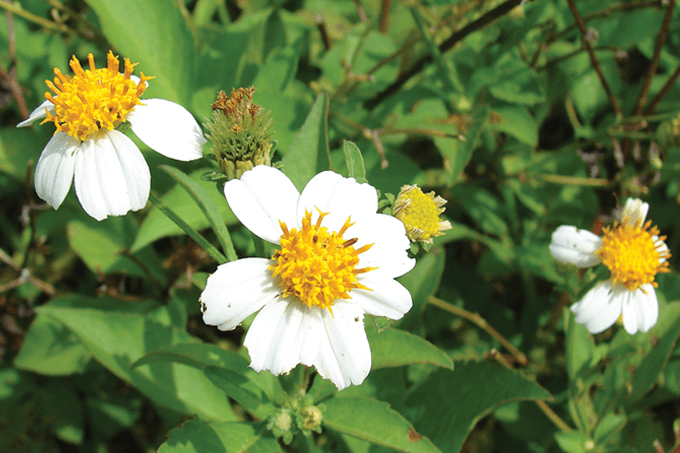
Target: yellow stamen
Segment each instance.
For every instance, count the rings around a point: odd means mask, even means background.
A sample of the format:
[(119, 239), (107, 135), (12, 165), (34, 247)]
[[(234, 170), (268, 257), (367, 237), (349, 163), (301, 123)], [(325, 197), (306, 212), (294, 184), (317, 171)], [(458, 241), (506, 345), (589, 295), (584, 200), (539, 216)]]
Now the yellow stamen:
[(655, 288), (659, 285), (654, 281), (656, 274), (669, 272), (667, 259), (671, 256), (664, 242), (666, 236), (659, 236), (659, 231), (657, 227), (651, 227), (651, 220), (643, 225), (639, 222), (630, 225), (627, 218), (622, 224), (615, 222), (613, 226), (604, 228), (603, 245), (596, 253), (610, 270), (613, 284), (622, 284), (629, 290), (633, 291), (646, 284), (652, 284)]
[(372, 245), (365, 245), (358, 249), (353, 246), (358, 240), (354, 239), (345, 240), (342, 236), (352, 224), (349, 217), (339, 232), (331, 232), (320, 224), (327, 213), (320, 213), (316, 223), (312, 226), (312, 214), (306, 210), (301, 229), (294, 228), (289, 230), (285, 223), (279, 222), (283, 232), (280, 239), (281, 249), (274, 253), (272, 259), (275, 263), (269, 268), (283, 290), (284, 297), (295, 296), (309, 307), (327, 308), (332, 314), (332, 306), (337, 299), (350, 299), (349, 292), (354, 289), (370, 289), (357, 281), (357, 275), (377, 268), (355, 268), (359, 263), (359, 255), (369, 249)]
[(147, 86), (146, 81), (152, 79), (142, 73), (138, 84), (130, 79), (134, 66), (127, 57), (124, 62), (124, 74), (119, 73), (119, 61), (110, 50), (107, 56), (107, 68), (95, 69), (93, 54), (88, 54), (89, 70), (84, 70), (74, 55), (69, 64), (74, 73), (72, 77), (62, 74), (58, 68), (54, 69), (55, 77), (54, 82), (46, 81), (47, 85), (54, 94), (46, 92), (45, 97), (54, 104), (54, 115), (48, 111), (43, 123), (53, 121), (57, 127), (55, 132), (65, 132), (77, 139), (82, 141), (96, 134), (101, 130), (112, 130), (125, 121), (127, 116), (140, 102), (140, 98)]

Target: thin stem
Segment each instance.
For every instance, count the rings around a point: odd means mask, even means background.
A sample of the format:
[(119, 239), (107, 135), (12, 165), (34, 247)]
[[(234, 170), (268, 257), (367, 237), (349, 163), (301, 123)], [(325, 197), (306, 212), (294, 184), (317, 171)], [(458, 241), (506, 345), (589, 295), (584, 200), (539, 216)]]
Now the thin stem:
[(391, 0), (382, 0), (381, 5), (381, 11), (379, 25), (379, 31), (384, 34), (387, 33), (389, 24), (389, 15), (391, 4), (390, 6)]
[(565, 185), (571, 185), (587, 187), (607, 187), (611, 185), (610, 180), (599, 178), (591, 178), (577, 177), (549, 174), (539, 174), (538, 177), (546, 182)]
[(680, 63), (675, 71), (671, 76), (662, 89), (652, 101), (645, 111), (645, 115), (649, 115), (653, 113), (663, 98), (664, 98), (674, 85), (680, 76)]
[(470, 312), (462, 308), (455, 306), (436, 297), (430, 296), (427, 301), (431, 304), (458, 316), (462, 317), (472, 322), (497, 340), (514, 356), (518, 363), (524, 366), (528, 364), (528, 360), (525, 354), (520, 351), (491, 326), (479, 314)]
[(575, 4), (574, 0), (567, 0), (570, 9), (581, 34), (582, 42), (590, 57), (592, 65), (596, 72), (611, 104), (618, 118), (622, 118), (624, 116), (619, 104), (610, 88), (597, 58), (587, 36), (587, 31), (586, 26)]
[(11, 283), (2, 286), (0, 293), (6, 291), (27, 282), (42, 292), (48, 295), (53, 295), (56, 291), (54, 287), (48, 283), (41, 280), (32, 275), (30, 269), (26, 268), (22, 269), (4, 250), (0, 249), (0, 260), (20, 273), (19, 277)]
[[(447, 39), (438, 46), (439, 52), (444, 53), (452, 48), (459, 42), (472, 33), (481, 29), (505, 14), (523, 2), (525, 0), (508, 0), (467, 25), (459, 31), (455, 32)], [(371, 99), (367, 100), (364, 104), (365, 109), (371, 110), (395, 93), (407, 82), (414, 76), (422, 71), (427, 65), (433, 61), (431, 54), (422, 58), (407, 70), (400, 75), (395, 82)]]
[(48, 29), (58, 32), (72, 34), (75, 32), (65, 25), (52, 22), (25, 10), (17, 3), (11, 3), (8, 1), (4, 1), (0, 0), (0, 7), (12, 13), (25, 19), (40, 25)]
[(672, 0), (666, 10), (666, 13), (662, 25), (655, 47), (653, 56), (648, 71), (643, 80), (643, 83), (634, 108), (634, 115), (638, 115), (642, 113), (643, 109), (648, 97), (651, 83), (659, 64), (661, 52), (665, 42), (672, 18), (676, 2)]

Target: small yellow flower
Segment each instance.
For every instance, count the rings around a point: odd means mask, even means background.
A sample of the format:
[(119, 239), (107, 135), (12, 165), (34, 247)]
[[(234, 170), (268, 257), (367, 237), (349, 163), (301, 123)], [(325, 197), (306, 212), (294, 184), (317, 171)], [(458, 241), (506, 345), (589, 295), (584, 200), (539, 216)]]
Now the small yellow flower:
[(416, 185), (404, 185), (401, 190), (396, 199), (393, 208), (393, 215), (404, 223), (407, 231), (407, 236), (414, 242), (424, 242), (429, 244), (433, 243), (432, 238), (443, 235), (445, 231), (451, 229), (451, 225), (449, 221), (439, 219), (441, 214), (446, 210), (442, 207), (447, 201), (433, 192), (426, 194)]

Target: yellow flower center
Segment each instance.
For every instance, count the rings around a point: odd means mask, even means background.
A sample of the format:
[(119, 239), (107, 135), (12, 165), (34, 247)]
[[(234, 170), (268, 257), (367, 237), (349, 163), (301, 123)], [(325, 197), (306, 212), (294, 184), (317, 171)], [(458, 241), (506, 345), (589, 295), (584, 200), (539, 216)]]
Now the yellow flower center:
[(284, 232), (280, 239), (281, 249), (274, 253), (272, 260), (276, 263), (269, 267), (274, 277), (278, 277), (279, 284), (283, 290), (284, 297), (295, 296), (309, 307), (327, 308), (332, 312), (332, 306), (337, 299), (350, 299), (349, 292), (353, 289), (369, 289), (357, 281), (357, 275), (370, 271), (376, 268), (356, 268), (359, 262), (359, 254), (369, 250), (372, 244), (365, 245), (357, 249), (352, 246), (357, 242), (356, 238), (345, 240), (342, 236), (352, 224), (349, 217), (338, 233), (328, 231), (326, 227), (320, 226), (327, 213), (320, 213), (316, 223), (312, 226), (312, 214), (306, 210), (302, 223), (302, 228), (289, 230), (284, 222), (278, 222)]
[(441, 211), (431, 196), (424, 194), (420, 188), (416, 187), (404, 195), (408, 203), (403, 209), (403, 213), (399, 217), (405, 225), (407, 230), (416, 229), (423, 232), (420, 236), (420, 240), (426, 240), (433, 236), (436, 236), (440, 228), (440, 220), (439, 215)]
[(659, 236), (659, 231), (657, 227), (650, 228), (651, 220), (641, 226), (641, 221), (631, 226), (625, 220), (623, 224), (615, 223), (612, 228), (604, 227), (603, 245), (596, 253), (611, 272), (613, 284), (621, 284), (631, 291), (635, 290), (646, 284), (658, 285), (654, 280), (657, 273), (669, 272), (667, 259), (671, 256), (664, 243), (666, 236)]
[(119, 60), (109, 50), (107, 68), (95, 69), (93, 54), (88, 55), (90, 70), (83, 70), (78, 59), (74, 55), (69, 64), (74, 73), (72, 77), (62, 74), (58, 68), (54, 69), (55, 77), (53, 83), (48, 80), (46, 84), (54, 94), (46, 92), (45, 97), (54, 104), (54, 114), (47, 112), (47, 116), (42, 123), (53, 121), (57, 127), (55, 132), (66, 132), (74, 138), (82, 141), (104, 129), (112, 130), (126, 120), (126, 115), (141, 103), (139, 99), (147, 87), (146, 80), (152, 79), (142, 73), (138, 84), (130, 79), (135, 66), (126, 58), (124, 63), (125, 69), (123, 74), (119, 73)]

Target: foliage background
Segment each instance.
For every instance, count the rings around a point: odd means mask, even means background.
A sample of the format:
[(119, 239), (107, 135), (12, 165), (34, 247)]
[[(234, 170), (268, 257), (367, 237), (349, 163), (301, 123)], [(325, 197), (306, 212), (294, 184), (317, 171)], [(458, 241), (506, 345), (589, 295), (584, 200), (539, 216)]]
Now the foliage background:
[[(275, 1), (159, 0), (23, 0), (0, 5), (7, 12), (0, 24), (2, 128), (0, 132), (0, 224), (0, 450), (23, 452), (220, 452), (243, 451), (376, 452), (388, 451), (501, 452), (670, 451), (677, 437), (673, 430), (680, 391), (680, 281), (675, 271), (658, 277), (661, 320), (649, 333), (630, 336), (618, 325), (593, 338), (566, 309), (607, 273), (597, 269), (583, 273), (555, 263), (548, 250), (551, 232), (563, 223), (598, 232), (628, 195), (645, 199), (672, 252), (678, 251), (680, 202), (680, 19), (676, 1), (586, 0)], [(272, 112), (283, 170), (301, 184), (322, 168), (362, 177), (361, 168), (345, 166), (346, 139), (362, 150), (366, 179), (384, 193), (395, 193), (408, 182), (433, 190), (448, 200), (446, 215), (453, 226), (401, 281), (413, 294), (414, 308), (405, 318), (380, 334), (367, 319), (374, 366), (364, 385), (339, 392), (319, 378), (304, 392), (323, 412), (323, 432), (298, 434), (290, 444), (275, 440), (267, 421), (299, 393), (300, 367), (286, 378), (247, 370), (247, 354), (240, 346), (244, 329), (223, 333), (202, 324), (197, 299), (208, 275), (218, 263), (151, 203), (142, 211), (97, 223), (82, 211), (72, 191), (57, 212), (36, 198), (32, 185), (32, 169), (52, 131), (50, 127), (14, 128), (41, 101), (54, 66), (65, 71), (71, 54), (83, 60), (90, 51), (101, 65), (108, 50), (139, 63), (136, 70), (155, 76), (145, 96), (169, 99), (187, 107), (200, 120), (208, 117), (217, 90), (255, 85), (254, 101)], [(240, 226), (214, 185), (199, 178), (215, 167), (209, 159), (183, 165), (148, 151), (139, 143), (152, 170), (152, 191), (216, 247), (219, 234), (189, 192), (202, 188), (230, 230), (239, 257), (256, 253), (249, 234)], [(175, 167), (191, 177), (176, 176), (160, 165)]]

